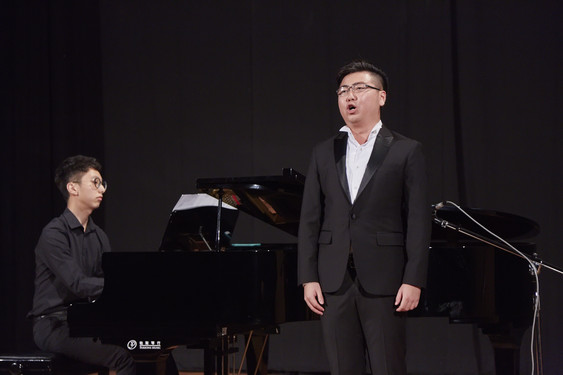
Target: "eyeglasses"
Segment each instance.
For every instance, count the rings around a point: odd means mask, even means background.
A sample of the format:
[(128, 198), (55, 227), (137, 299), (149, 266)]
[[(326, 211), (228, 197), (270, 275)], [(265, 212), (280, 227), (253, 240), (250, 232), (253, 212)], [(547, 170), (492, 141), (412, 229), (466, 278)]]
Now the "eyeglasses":
[[(105, 192), (106, 189), (107, 190), (108, 185), (106, 180), (101, 180), (100, 178), (96, 177), (89, 181), (93, 184), (93, 185), (96, 190), (99, 190), (100, 186), (103, 186)], [(81, 181), (73, 181), (71, 182), (77, 183), (81, 184)]]
[(350, 90), (355, 93), (361, 93), (368, 89), (369, 88), (374, 89), (379, 91), (383, 91), (382, 89), (363, 83), (356, 83), (350, 86), (346, 85), (340, 86), (336, 91), (336, 92), (338, 96), (342, 96), (348, 93)]
[(107, 190), (108, 185), (106, 180), (101, 180), (100, 178), (96, 177), (91, 180), (91, 181), (96, 189), (99, 189), (101, 185), (102, 187), (103, 185), (104, 191)]

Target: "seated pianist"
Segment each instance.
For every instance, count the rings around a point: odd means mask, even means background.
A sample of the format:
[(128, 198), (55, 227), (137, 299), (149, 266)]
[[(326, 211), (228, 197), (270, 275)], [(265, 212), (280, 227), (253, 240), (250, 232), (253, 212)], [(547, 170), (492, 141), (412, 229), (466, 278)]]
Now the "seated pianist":
[(107, 188), (106, 181), (102, 179), (100, 164), (95, 158), (79, 155), (66, 158), (55, 171), (55, 183), (68, 204), (62, 215), (53, 219), (44, 227), (35, 249), (36, 267), (35, 288), (32, 308), (27, 317), (33, 319), (33, 334), (36, 345), (42, 350), (60, 354), (85, 363), (106, 367), (116, 371), (118, 375), (136, 375), (136, 365), (131, 355), (121, 346), (103, 344), (97, 339), (81, 337), (70, 337), (67, 319), (67, 309), (70, 304), (78, 301), (93, 300), (100, 295), (104, 286), (104, 280), (101, 266), (102, 254), (111, 250), (108, 238), (101, 228), (96, 225), (90, 216), (93, 211), (99, 207)]

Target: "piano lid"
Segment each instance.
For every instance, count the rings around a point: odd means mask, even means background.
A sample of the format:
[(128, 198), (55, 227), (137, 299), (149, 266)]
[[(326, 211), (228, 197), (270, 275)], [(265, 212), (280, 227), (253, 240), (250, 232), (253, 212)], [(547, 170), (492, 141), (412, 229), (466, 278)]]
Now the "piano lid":
[(206, 193), (218, 199), (222, 195), (222, 200), (232, 206), (282, 230), (297, 237), (305, 177), (294, 169), (284, 168), (282, 175), (270, 176), (211, 178), (203, 178), (197, 179), (196, 186), (199, 192)]
[[(493, 210), (476, 208), (467, 208), (463, 207), (463, 210), (488, 229), (505, 240), (510, 241), (523, 240), (535, 237), (540, 231), (539, 224), (532, 220), (522, 216)], [(485, 237), (491, 238), (493, 237), (456, 208), (451, 206), (444, 206), (435, 212), (437, 218), (448, 221), (449, 223)], [(432, 241), (436, 241), (451, 240), (451, 229), (441, 228), (436, 222), (432, 229)], [(469, 240), (462, 235), (457, 239), (462, 240)]]
[[(281, 176), (266, 176), (215, 178), (203, 178), (197, 179), (197, 188), (199, 192), (206, 193), (216, 198), (221, 195), (224, 202), (288, 233), (297, 236), (299, 223), (305, 176), (292, 169), (285, 168)], [(493, 210), (474, 208), (463, 209), (490, 230), (504, 239), (510, 241), (527, 239), (536, 236), (539, 232), (539, 225), (534, 221), (518, 215)], [(446, 206), (436, 211), (437, 217), (475, 233), (489, 237), (490, 235), (453, 207)], [(451, 230), (442, 228), (438, 225), (433, 225), (432, 232), (432, 241), (448, 241), (452, 240)], [(468, 240), (461, 235), (457, 240)]]

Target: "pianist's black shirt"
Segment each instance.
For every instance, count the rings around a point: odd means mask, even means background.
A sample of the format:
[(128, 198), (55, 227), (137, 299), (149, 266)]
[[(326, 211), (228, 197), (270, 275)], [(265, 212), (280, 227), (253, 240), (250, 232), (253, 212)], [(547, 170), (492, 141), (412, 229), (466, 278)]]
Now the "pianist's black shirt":
[(43, 229), (35, 250), (36, 271), (35, 290), (32, 309), (27, 317), (35, 317), (56, 311), (65, 310), (70, 303), (91, 298), (95, 298), (101, 294), (104, 283), (101, 265), (102, 253), (111, 250), (107, 235), (90, 218), (85, 232), (78, 220), (67, 207), (60, 217), (55, 218)]

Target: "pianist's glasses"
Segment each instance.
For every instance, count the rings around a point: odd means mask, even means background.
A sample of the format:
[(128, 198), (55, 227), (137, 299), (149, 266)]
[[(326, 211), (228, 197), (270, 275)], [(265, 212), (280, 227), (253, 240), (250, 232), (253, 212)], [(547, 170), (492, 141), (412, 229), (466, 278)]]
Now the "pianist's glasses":
[(365, 92), (368, 88), (374, 89), (380, 91), (382, 91), (382, 89), (363, 83), (356, 83), (350, 86), (346, 85), (340, 86), (336, 91), (336, 92), (338, 96), (342, 96), (346, 94), (350, 91), (351, 91), (355, 93), (360, 93)]
[[(98, 189), (102, 186), (104, 189), (104, 191), (107, 190), (108, 185), (106, 180), (101, 180), (100, 178), (96, 177), (89, 181), (93, 184), (93, 185), (96, 190), (100, 190)], [(82, 182), (80, 181), (74, 181), (72, 182), (78, 183)]]
[(107, 190), (108, 185), (106, 180), (101, 180), (101, 179), (97, 177), (91, 180), (91, 181), (95, 188), (98, 189), (99, 189), (101, 185), (104, 189), (104, 191)]

